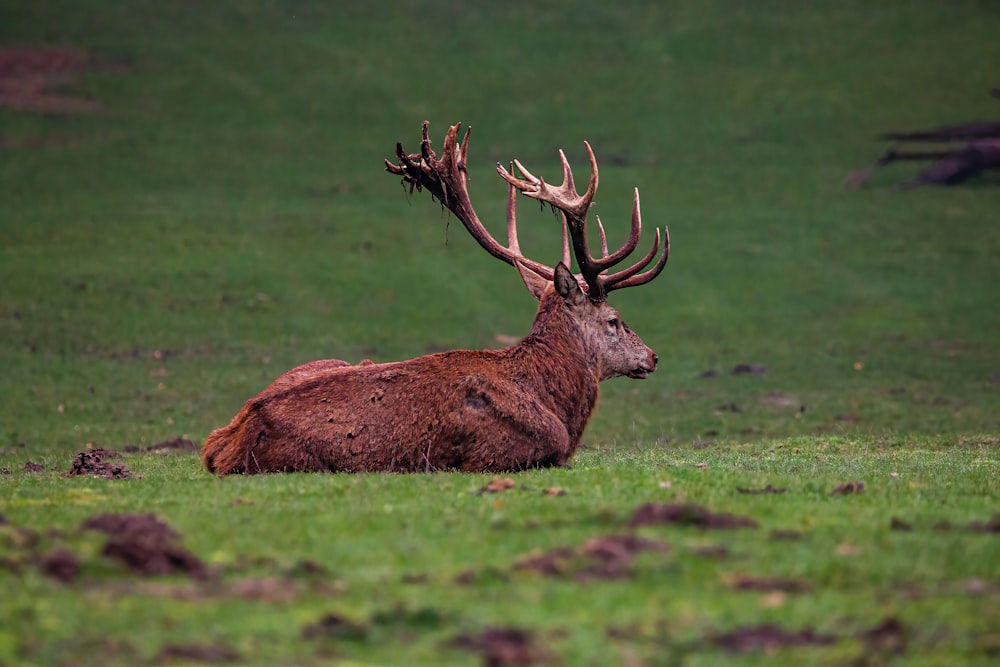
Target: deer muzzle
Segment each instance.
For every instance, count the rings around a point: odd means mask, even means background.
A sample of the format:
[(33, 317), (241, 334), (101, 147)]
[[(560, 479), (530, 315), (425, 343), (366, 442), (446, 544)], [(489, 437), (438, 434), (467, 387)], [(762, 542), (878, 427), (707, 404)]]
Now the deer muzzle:
[(645, 361), (641, 363), (638, 367), (631, 371), (627, 376), (634, 379), (644, 379), (651, 373), (655, 371), (658, 361), (658, 357), (651, 349), (647, 348), (647, 357)]

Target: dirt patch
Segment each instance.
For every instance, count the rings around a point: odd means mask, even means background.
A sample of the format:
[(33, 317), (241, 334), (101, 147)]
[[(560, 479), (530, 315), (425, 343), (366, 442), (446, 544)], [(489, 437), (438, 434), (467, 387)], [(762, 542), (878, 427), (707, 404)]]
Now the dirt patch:
[(313, 640), (318, 639), (330, 639), (356, 641), (366, 639), (366, 628), (362, 625), (354, 622), (336, 613), (327, 613), (315, 622), (302, 629), (301, 636), (305, 639)]
[(756, 527), (757, 523), (752, 518), (725, 513), (714, 513), (702, 506), (691, 504), (661, 504), (651, 503), (639, 507), (634, 512), (629, 522), (630, 526), (658, 525), (663, 524), (698, 527), (705, 529), (730, 529), (748, 527)]
[(180, 574), (200, 579), (208, 576), (208, 569), (199, 558), (178, 544), (179, 534), (152, 514), (104, 514), (92, 517), (81, 524), (83, 529), (97, 530), (108, 535), (108, 539), (102, 551), (103, 555), (121, 561), (132, 571), (146, 576)]
[(91, 54), (82, 49), (74, 47), (42, 47), (38, 48), (0, 48), (0, 107), (56, 115), (93, 114), (102, 110), (100, 103), (72, 92), (72, 87), (80, 73), (97, 65)]
[(44, 575), (64, 583), (70, 583), (75, 580), (80, 568), (79, 558), (67, 549), (57, 548), (42, 557), (38, 563), (39, 570)]
[(542, 664), (552, 664), (555, 660), (545, 649), (541, 647), (533, 633), (525, 629), (510, 627), (489, 627), (474, 635), (459, 635), (452, 642), (454, 646), (467, 651), (482, 653), (484, 667), (523, 667)]
[(63, 476), (67, 477), (78, 476), (93, 476), (108, 479), (124, 479), (134, 477), (133, 473), (125, 466), (119, 463), (108, 463), (106, 459), (112, 459), (120, 457), (119, 453), (100, 448), (82, 451), (75, 458), (70, 469)]
[(836, 642), (836, 637), (818, 634), (813, 629), (805, 629), (797, 631), (789, 631), (772, 624), (755, 625), (739, 627), (729, 632), (712, 635), (708, 638), (709, 643), (734, 653), (741, 653), (755, 651), (773, 652), (782, 648), (796, 646), (810, 646), (829, 645)]
[(482, 495), (486, 493), (497, 493), (506, 491), (516, 487), (516, 483), (512, 478), (508, 477), (502, 478), (498, 477), (492, 479), (484, 486), (477, 491), (477, 495)]
[(34, 473), (41, 472), (45, 470), (45, 465), (29, 461), (24, 464), (23, 471), (29, 473)]
[(208, 664), (215, 664), (230, 663), (239, 661), (243, 658), (235, 649), (224, 643), (215, 643), (213, 644), (170, 644), (163, 646), (154, 659), (155, 664), (169, 664), (175, 662), (192, 662)]
[(852, 482), (847, 482), (840, 484), (831, 491), (830, 495), (842, 495), (859, 494), (864, 492), (864, 483), (860, 481), (856, 481)]
[(1000, 532), (1000, 513), (995, 513), (989, 520), (982, 522), (974, 521), (969, 524), (969, 529), (976, 532), (985, 532), (996, 533)]
[(591, 538), (577, 548), (559, 547), (538, 555), (525, 556), (512, 566), (514, 570), (537, 572), (544, 576), (570, 577), (579, 581), (598, 579), (620, 579), (631, 575), (630, 566), (636, 555), (642, 552), (667, 553), (670, 548), (667, 543), (631, 535), (616, 535)]
[(890, 521), (890, 530), (907, 532), (913, 530), (913, 525), (896, 517), (892, 517)]
[(860, 638), (865, 644), (867, 656), (878, 655), (900, 655), (906, 652), (907, 640), (905, 628), (899, 620), (893, 617), (887, 617), (872, 628), (860, 634)]
[(449, 615), (431, 607), (410, 608), (404, 605), (400, 605), (387, 610), (376, 611), (366, 623), (356, 622), (335, 612), (325, 614), (315, 622), (304, 627), (301, 632), (301, 638), (311, 640), (358, 641), (376, 641), (375, 636), (381, 636), (385, 630), (398, 639), (404, 640), (429, 630), (441, 628), (454, 621)]

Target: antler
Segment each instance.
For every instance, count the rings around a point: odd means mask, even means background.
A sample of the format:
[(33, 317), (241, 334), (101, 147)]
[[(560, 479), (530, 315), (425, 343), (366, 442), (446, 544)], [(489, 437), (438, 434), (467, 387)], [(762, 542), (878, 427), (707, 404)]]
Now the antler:
[[(516, 190), (512, 185), (509, 190), (506, 218), (507, 222), (508, 246), (503, 246), (492, 236), (479, 219), (469, 199), (467, 183), (468, 179), (466, 165), (471, 127), (467, 129), (461, 144), (457, 143), (461, 123), (450, 126), (446, 135), (441, 158), (432, 150), (428, 136), (429, 121), (424, 121), (422, 128), (421, 152), (417, 154), (407, 154), (399, 142), (396, 147), (397, 165), (385, 160), (386, 170), (394, 174), (401, 175), (412, 191), (426, 189), (457, 217), (477, 242), (493, 256), (512, 265), (525, 267), (546, 280), (554, 280), (553, 268), (525, 257), (520, 250), (517, 236), (515, 211), (516, 205)], [(564, 262), (569, 265), (568, 242), (564, 233)]]
[(602, 257), (596, 258), (590, 254), (586, 230), (587, 214), (598, 186), (598, 170), (595, 156), (589, 144), (584, 142), (590, 162), (591, 172), (587, 190), (583, 195), (578, 194), (574, 182), (572, 171), (563, 151), (559, 151), (563, 172), (563, 184), (556, 189), (532, 174), (517, 161), (512, 162), (525, 178), (517, 178), (512, 167), (509, 171), (498, 165), (498, 173), (510, 184), (527, 196), (550, 204), (561, 212), (564, 228), (568, 228), (575, 256), (591, 300), (597, 302), (604, 301), (609, 291), (648, 283), (662, 271), (669, 256), (669, 232), (664, 226), (664, 250), (656, 264), (644, 272), (640, 273), (656, 256), (659, 249), (660, 232), (657, 228), (652, 249), (636, 264), (610, 275), (606, 271), (624, 260), (637, 246), (641, 230), (641, 220), (638, 188), (634, 190), (632, 221), (629, 238), (624, 245), (613, 253), (608, 252), (605, 230), (597, 216), (597, 223), (601, 241)]
[[(446, 135), (441, 158), (432, 150), (428, 136), (429, 121), (423, 121), (420, 153), (407, 154), (399, 142), (396, 147), (397, 165), (385, 160), (386, 170), (401, 176), (413, 191), (426, 189), (457, 217), (477, 242), (493, 256), (512, 265), (526, 268), (546, 280), (554, 280), (554, 269), (524, 256), (519, 247), (516, 225), (516, 194), (518, 190), (527, 196), (550, 204), (561, 212), (563, 231), (562, 262), (568, 267), (570, 263), (570, 240), (581, 272), (578, 278), (586, 288), (592, 302), (604, 301), (609, 291), (648, 283), (662, 271), (669, 256), (669, 233), (664, 226), (664, 250), (657, 263), (646, 271), (641, 272), (658, 254), (661, 232), (657, 229), (652, 249), (636, 264), (610, 275), (606, 271), (624, 260), (637, 246), (641, 230), (641, 221), (638, 190), (635, 190), (630, 237), (622, 247), (609, 255), (605, 231), (599, 217), (596, 218), (600, 236), (602, 256), (597, 259), (590, 254), (586, 230), (587, 214), (598, 186), (598, 170), (595, 156), (589, 144), (584, 142), (590, 160), (591, 172), (588, 188), (582, 196), (577, 193), (571, 169), (563, 151), (559, 150), (564, 176), (562, 186), (554, 188), (532, 174), (515, 159), (507, 171), (498, 163), (497, 172), (509, 183), (506, 215), (508, 246), (501, 245), (481, 223), (469, 199), (466, 166), (471, 128), (467, 128), (462, 143), (457, 142), (461, 123), (450, 126)], [(524, 175), (523, 179), (514, 176), (514, 166)]]

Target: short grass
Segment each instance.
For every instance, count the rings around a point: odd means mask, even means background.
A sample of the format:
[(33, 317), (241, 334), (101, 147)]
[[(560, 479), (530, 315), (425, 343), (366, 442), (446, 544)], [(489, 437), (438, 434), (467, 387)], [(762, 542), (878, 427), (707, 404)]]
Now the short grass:
[[(131, 664), (155, 662), (164, 645), (224, 643), (246, 664), (476, 664), (482, 657), (454, 646), (454, 637), (497, 625), (530, 628), (552, 659), (567, 664), (989, 664), (999, 650), (1000, 549), (994, 535), (968, 529), (997, 513), (1000, 418), (1000, 191), (990, 177), (953, 189), (892, 190), (913, 168), (887, 170), (861, 191), (844, 187), (844, 177), (879, 154), (878, 132), (1000, 116), (994, 99), (1000, 11), (990, 3), (840, 2), (504, 3), (470, 7), (440, 3), (119, 3), (0, 0), (0, 47), (76, 46), (93, 53), (95, 64), (58, 90), (101, 102), (103, 113), (48, 115), (0, 108), (0, 467), (0, 512), (12, 526), (0, 526), (0, 664)], [(513, 271), (488, 257), (425, 196), (408, 197), (380, 165), (398, 139), (415, 148), (425, 118), (437, 143), (450, 122), (473, 124), (473, 198), (484, 220), (500, 220), (504, 196), (491, 165), (516, 157), (542, 176), (557, 177), (557, 147), (584, 170), (581, 140), (590, 140), (602, 166), (598, 207), (613, 239), (626, 223), (632, 187), (639, 186), (646, 226), (670, 224), (673, 252), (666, 272), (652, 285), (615, 294), (612, 301), (661, 358), (660, 370), (646, 382), (609, 381), (572, 469), (517, 474), (513, 491), (476, 495), (488, 479), (469, 475), (208, 477), (193, 456), (129, 455), (123, 462), (142, 477), (120, 481), (62, 478), (75, 453), (90, 445), (119, 449), (185, 436), (200, 441), (284, 369), (317, 358), (395, 360), (449, 347), (489, 347), (527, 331), (534, 307)], [(670, 553), (642, 553), (620, 581), (586, 581), (511, 571), (524, 555), (624, 531), (632, 510), (647, 502), (687, 502), (754, 518), (760, 527), (724, 532), (672, 527), (640, 528), (639, 534), (670, 543)], [(210, 582), (134, 577), (100, 555), (99, 535), (75, 530), (86, 517), (103, 512), (154, 512), (181, 533), (184, 545), (219, 572)], [(834, 636), (836, 644), (727, 655), (704, 638), (762, 622)], [(550, 263), (558, 253), (552, 218), (522, 204), (522, 241), (529, 254)], [(29, 561), (60, 546), (79, 554), (82, 572), (69, 586), (43, 576)], [(733, 590), (738, 575), (792, 579), (810, 586), (801, 594)], [(902, 624), (906, 643), (859, 638), (886, 618)], [(358, 625), (353, 632), (302, 633), (328, 613)], [(838, 484), (862, 480), (862, 494), (830, 495)], [(765, 374), (731, 375), (737, 363), (763, 367)], [(725, 559), (697, 554), (710, 544), (728, 548)], [(236, 585), (269, 580), (255, 598)], [(774, 530), (797, 530), (799, 540), (773, 539)], [(21, 472), (28, 460), (46, 465), (42, 473)], [(783, 494), (742, 494), (769, 484)]]

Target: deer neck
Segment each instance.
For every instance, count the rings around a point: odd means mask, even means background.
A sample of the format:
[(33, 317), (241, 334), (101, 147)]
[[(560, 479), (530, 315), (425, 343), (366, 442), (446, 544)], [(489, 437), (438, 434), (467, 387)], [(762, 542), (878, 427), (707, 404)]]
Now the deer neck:
[(600, 370), (595, 354), (587, 348), (582, 333), (562, 299), (550, 293), (543, 297), (531, 331), (520, 343), (509, 349), (519, 361), (519, 382), (533, 384), (537, 395), (567, 426), (571, 433), (577, 437), (581, 434), (597, 399)]

